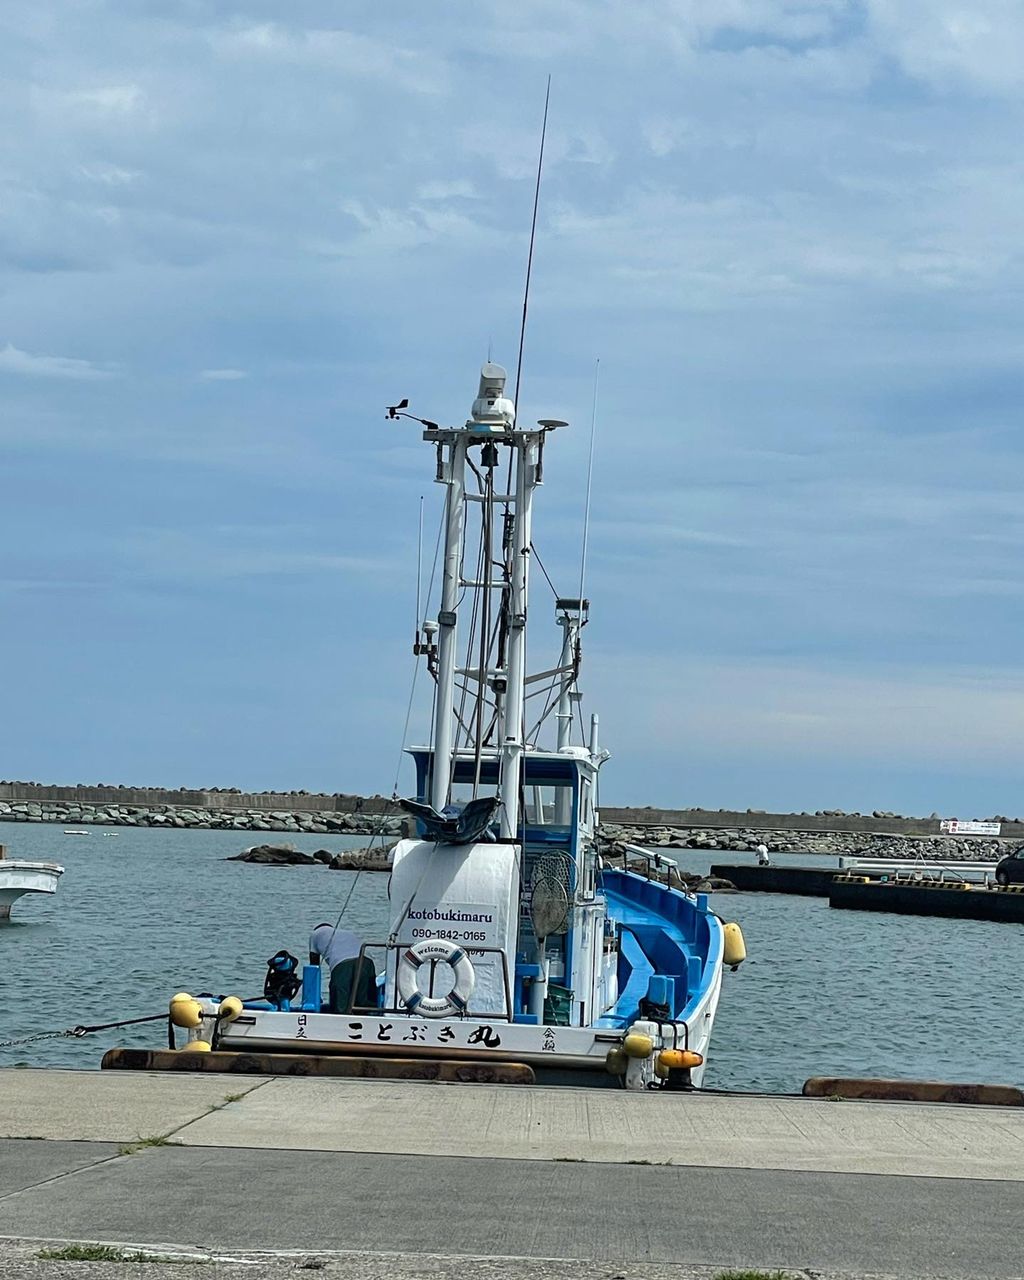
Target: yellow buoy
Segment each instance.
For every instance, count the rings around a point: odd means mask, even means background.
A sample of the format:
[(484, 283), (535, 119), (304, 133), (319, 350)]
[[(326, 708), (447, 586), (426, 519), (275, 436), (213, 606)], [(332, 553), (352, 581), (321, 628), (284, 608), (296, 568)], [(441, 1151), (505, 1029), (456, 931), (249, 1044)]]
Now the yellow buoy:
[(740, 926), (735, 922), (724, 923), (723, 929), (724, 939), (724, 964), (734, 969), (745, 960), (747, 954), (744, 939)]
[(189, 1041), (183, 1048), (181, 1052), (209, 1052), (213, 1049), (209, 1042), (202, 1040)]
[(660, 1056), (655, 1059), (654, 1070), (656, 1077), (663, 1080), (667, 1080), (669, 1076), (669, 1068), (661, 1063)]
[(626, 1035), (622, 1047), (628, 1057), (640, 1059), (649, 1057), (654, 1050), (654, 1043), (651, 1037), (645, 1034), (635, 1032)]
[(218, 1014), (221, 1020), (229, 1023), (234, 1021), (243, 1011), (243, 1005), (241, 1000), (236, 996), (228, 996), (219, 1004)]
[(606, 1056), (606, 1070), (613, 1075), (621, 1075), (625, 1073), (628, 1063), (628, 1056), (622, 1047), (618, 1046), (613, 1046), (608, 1052)]
[(172, 1023), (179, 1028), (191, 1029), (199, 1026), (202, 1021), (202, 1013), (200, 1003), (183, 992), (173, 998), (169, 1007), (169, 1015)]
[(661, 1065), (666, 1072), (671, 1069), (687, 1069), (701, 1065), (704, 1060), (700, 1053), (690, 1050), (667, 1049), (659, 1053), (656, 1063)]

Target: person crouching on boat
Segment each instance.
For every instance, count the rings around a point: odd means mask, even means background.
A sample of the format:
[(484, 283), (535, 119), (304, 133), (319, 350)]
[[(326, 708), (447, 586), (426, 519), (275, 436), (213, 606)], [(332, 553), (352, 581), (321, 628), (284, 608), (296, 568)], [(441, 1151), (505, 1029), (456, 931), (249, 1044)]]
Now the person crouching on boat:
[(317, 965), (326, 960), (330, 970), (329, 1007), (331, 1012), (347, 1012), (355, 1008), (377, 1008), (376, 972), (372, 961), (367, 955), (361, 955), (361, 940), (354, 932), (323, 922), (315, 927), (309, 938), (309, 963)]
[(770, 865), (769, 851), (766, 845), (762, 843), (757, 846), (756, 851), (758, 865), (766, 867)]

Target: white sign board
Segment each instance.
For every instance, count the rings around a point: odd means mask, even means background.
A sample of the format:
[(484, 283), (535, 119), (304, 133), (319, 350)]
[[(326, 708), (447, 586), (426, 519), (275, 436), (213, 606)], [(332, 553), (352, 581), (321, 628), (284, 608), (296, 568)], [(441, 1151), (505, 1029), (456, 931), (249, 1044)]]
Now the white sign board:
[(986, 835), (996, 836), (1000, 834), (1001, 824), (997, 822), (963, 821), (956, 819), (940, 820), (940, 832), (951, 834)]

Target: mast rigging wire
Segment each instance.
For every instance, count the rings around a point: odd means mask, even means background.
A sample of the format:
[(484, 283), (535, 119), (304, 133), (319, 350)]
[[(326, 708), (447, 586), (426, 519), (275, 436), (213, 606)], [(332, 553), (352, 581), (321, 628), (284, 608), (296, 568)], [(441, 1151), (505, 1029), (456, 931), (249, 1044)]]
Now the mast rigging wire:
[(596, 431), (600, 364), (599, 357), (595, 363), (591, 426), (585, 504), (584, 522), (580, 574), (579, 599), (583, 601), (588, 544)]
[(549, 74), (547, 83), (537, 169), (528, 256), (516, 374), (513, 399), (517, 420), (519, 407), (519, 397), (524, 349), (529, 295), (539, 202), (551, 84), (551, 78)]

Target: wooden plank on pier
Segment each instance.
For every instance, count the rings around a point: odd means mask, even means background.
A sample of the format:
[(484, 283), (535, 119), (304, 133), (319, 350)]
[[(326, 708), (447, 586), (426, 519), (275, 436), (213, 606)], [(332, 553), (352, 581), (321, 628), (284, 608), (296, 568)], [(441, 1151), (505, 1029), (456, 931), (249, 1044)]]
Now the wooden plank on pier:
[(468, 1060), (401, 1059), (393, 1058), (266, 1053), (208, 1052), (114, 1048), (104, 1054), (100, 1068), (111, 1070), (216, 1072), (275, 1076), (279, 1075), (412, 1080), (471, 1083), (535, 1084), (535, 1074), (531, 1067), (523, 1063)]
[(1015, 1086), (889, 1079), (813, 1077), (805, 1082), (802, 1092), (806, 1097), (969, 1104), (974, 1105), (1024, 1106), (1024, 1092)]

